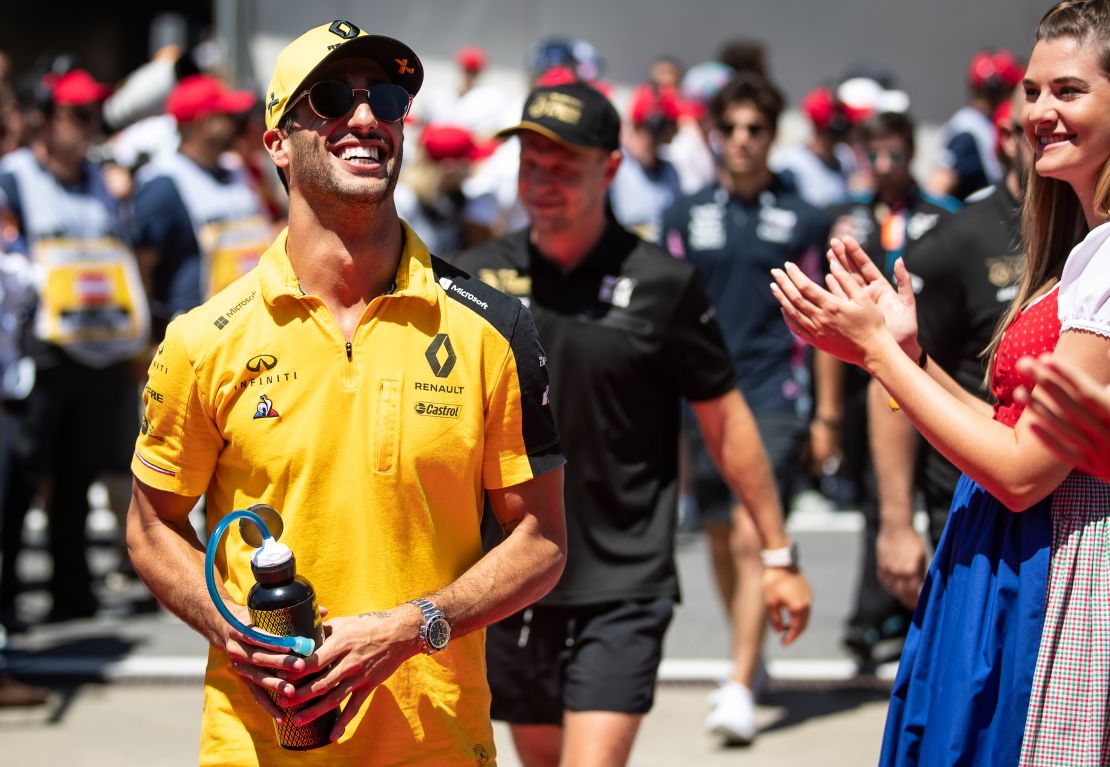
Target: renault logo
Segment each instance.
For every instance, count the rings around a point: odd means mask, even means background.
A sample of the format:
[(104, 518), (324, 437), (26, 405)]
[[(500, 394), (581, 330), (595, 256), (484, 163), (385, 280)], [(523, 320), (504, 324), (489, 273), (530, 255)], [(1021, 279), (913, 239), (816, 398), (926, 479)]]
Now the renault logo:
[(445, 378), (449, 376), (456, 361), (456, 357), (448, 336), (442, 333), (436, 335), (426, 351), (425, 356), (435, 376), (441, 378)]
[(257, 373), (263, 370), (272, 370), (277, 364), (278, 360), (275, 355), (263, 354), (251, 358), (246, 364), (246, 370)]

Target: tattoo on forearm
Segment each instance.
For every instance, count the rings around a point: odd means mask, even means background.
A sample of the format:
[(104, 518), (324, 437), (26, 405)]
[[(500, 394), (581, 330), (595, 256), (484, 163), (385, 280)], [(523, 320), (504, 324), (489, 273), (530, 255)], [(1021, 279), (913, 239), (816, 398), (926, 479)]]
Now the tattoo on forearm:
[(378, 611), (376, 612), (369, 612), (363, 613), (358, 617), (369, 617), (381, 619), (384, 619), (388, 617), (388, 611)]

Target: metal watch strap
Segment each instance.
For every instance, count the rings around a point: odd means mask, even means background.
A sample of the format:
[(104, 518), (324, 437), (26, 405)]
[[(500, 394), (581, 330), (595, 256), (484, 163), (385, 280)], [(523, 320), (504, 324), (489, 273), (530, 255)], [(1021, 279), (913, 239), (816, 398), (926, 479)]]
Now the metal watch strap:
[(444, 613), (429, 600), (424, 598), (418, 598), (410, 601), (421, 610), (423, 618), (423, 622), (420, 628), (419, 637), (425, 654), (433, 654), (441, 649), (433, 647), (428, 637), (428, 628), (431, 622), (439, 617), (446, 621), (446, 617)]

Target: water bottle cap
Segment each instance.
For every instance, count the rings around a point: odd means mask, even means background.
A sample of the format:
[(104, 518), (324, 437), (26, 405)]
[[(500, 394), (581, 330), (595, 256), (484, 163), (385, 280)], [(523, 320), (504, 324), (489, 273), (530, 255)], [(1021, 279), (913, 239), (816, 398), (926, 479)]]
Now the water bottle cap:
[(255, 566), (268, 568), (283, 565), (294, 559), (291, 549), (285, 544), (276, 542), (273, 538), (269, 538), (264, 541), (262, 546), (256, 550), (252, 557), (252, 561)]

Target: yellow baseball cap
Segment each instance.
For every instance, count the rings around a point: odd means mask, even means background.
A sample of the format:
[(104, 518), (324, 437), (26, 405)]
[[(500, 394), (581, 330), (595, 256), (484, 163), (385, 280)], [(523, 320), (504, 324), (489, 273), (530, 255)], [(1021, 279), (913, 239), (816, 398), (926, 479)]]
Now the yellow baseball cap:
[(266, 93), (265, 116), (267, 129), (274, 129), (285, 113), (288, 106), (299, 94), (305, 81), (324, 63), (341, 58), (357, 57), (370, 59), (381, 64), (393, 83), (401, 86), (411, 95), (415, 96), (421, 87), (424, 73), (420, 60), (408, 45), (389, 37), (369, 34), (351, 22), (344, 20), (336, 20), (307, 31), (284, 48), (277, 59), (271, 81)]

